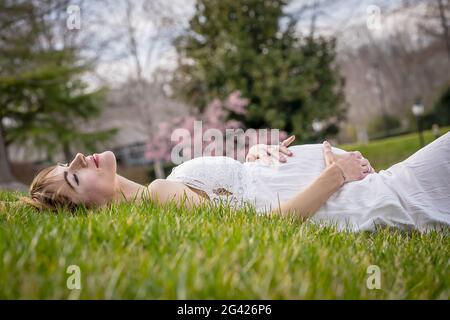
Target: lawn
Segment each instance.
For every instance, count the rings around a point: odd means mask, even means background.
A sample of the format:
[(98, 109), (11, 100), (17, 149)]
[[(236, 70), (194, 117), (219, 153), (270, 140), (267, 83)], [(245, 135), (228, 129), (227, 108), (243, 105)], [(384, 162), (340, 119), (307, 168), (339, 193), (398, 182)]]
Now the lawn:
[[(76, 214), (43, 212), (38, 214), (27, 208), (15, 206), (0, 209), (0, 299), (41, 299), (135, 298), (166, 299), (363, 299), (450, 299), (449, 259), (450, 255), (449, 231), (433, 232), (428, 234), (406, 233), (385, 229), (375, 233), (338, 233), (332, 227), (322, 228), (292, 219), (258, 216), (251, 208), (234, 211), (222, 206), (214, 208), (204, 205), (191, 211), (180, 209), (171, 204), (160, 207), (150, 202), (141, 206), (125, 203), (106, 209), (91, 211), (79, 210)], [(412, 135), (375, 142), (365, 147), (345, 146), (345, 149), (359, 149), (380, 169), (413, 152), (417, 145), (417, 136)], [(66, 271), (70, 265), (79, 266), (81, 273), (81, 290), (69, 290), (66, 283), (71, 274)], [(380, 268), (381, 289), (367, 288), (368, 269), (373, 264)], [(14, 200), (18, 194), (0, 192), (0, 200)]]
[[(420, 143), (417, 132), (405, 135), (374, 141), (367, 145), (355, 144), (341, 145), (340, 148), (350, 151), (351, 150), (359, 150), (366, 158), (370, 160), (376, 170), (386, 169), (390, 166), (407, 158), (416, 151), (420, 149)], [(427, 144), (436, 139), (430, 131), (424, 131), (424, 137), (425, 143)], [(450, 127), (444, 127), (440, 129), (442, 135), (450, 130)]]

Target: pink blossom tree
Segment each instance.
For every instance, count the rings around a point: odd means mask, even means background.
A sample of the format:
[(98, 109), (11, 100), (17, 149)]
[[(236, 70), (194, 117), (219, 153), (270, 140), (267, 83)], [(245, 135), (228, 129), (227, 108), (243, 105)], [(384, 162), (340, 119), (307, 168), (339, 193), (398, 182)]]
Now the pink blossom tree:
[[(241, 122), (235, 119), (229, 119), (231, 113), (238, 115), (245, 115), (247, 111), (248, 99), (243, 98), (238, 90), (228, 96), (223, 103), (217, 98), (208, 104), (203, 113), (198, 113), (184, 117), (177, 117), (165, 122), (160, 123), (157, 130), (147, 145), (146, 158), (153, 161), (157, 161), (166, 162), (171, 160), (172, 150), (175, 144), (182, 144), (182, 153), (196, 156), (192, 139), (195, 135), (200, 134), (201, 138), (201, 155), (205, 153), (212, 156), (226, 155), (238, 159), (244, 159), (248, 149), (251, 145), (259, 143), (276, 144), (280, 141), (272, 141), (272, 135), (270, 130), (263, 131), (255, 130), (244, 132), (249, 139), (245, 139), (240, 144), (236, 132), (244, 134)], [(215, 132), (220, 132), (222, 137), (219, 142), (215, 140), (204, 141), (202, 137), (208, 137), (208, 129), (215, 129)], [(171, 141), (172, 133), (178, 129), (182, 129), (178, 131), (177, 130), (179, 141)], [(201, 132), (195, 132), (196, 127), (195, 125), (196, 121), (201, 121)], [(279, 138), (281, 140), (285, 139), (288, 134), (284, 131), (280, 131)], [(225, 140), (233, 141), (231, 150), (224, 148), (227, 142)]]

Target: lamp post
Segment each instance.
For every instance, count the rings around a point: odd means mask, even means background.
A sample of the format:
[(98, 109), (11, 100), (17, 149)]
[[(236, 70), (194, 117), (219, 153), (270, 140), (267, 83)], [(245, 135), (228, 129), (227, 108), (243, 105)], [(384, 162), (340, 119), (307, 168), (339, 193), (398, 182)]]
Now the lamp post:
[(440, 133), (439, 125), (436, 123), (435, 122), (432, 126), (432, 132), (436, 140), (438, 137), (439, 139)]
[(319, 137), (324, 127), (324, 126), (323, 122), (317, 119), (315, 119), (314, 121), (313, 119), (312, 126), (313, 130), (315, 133), (317, 138)]
[(421, 124), (422, 116), (424, 113), (424, 107), (420, 100), (417, 100), (413, 106), (412, 107), (412, 111), (414, 115), (416, 118), (417, 123), (417, 127), (420, 143), (421, 147), (425, 146), (424, 145), (424, 140), (422, 132), (422, 128)]
[(389, 136), (390, 133), (388, 121), (388, 107), (386, 101), (383, 84), (382, 83), (381, 75), (380, 70), (378, 63), (373, 63), (372, 66), (373, 73), (376, 87), (375, 88), (376, 93), (378, 94), (380, 106), (382, 110), (382, 116), (384, 124), (385, 130), (385, 137)]

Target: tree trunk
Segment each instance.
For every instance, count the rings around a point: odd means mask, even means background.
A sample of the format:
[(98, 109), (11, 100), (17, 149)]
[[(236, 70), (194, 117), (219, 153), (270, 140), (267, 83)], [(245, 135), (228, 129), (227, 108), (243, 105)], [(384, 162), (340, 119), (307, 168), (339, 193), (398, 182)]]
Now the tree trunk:
[(154, 169), (156, 178), (159, 179), (163, 179), (165, 178), (165, 174), (163, 169), (162, 164), (160, 160), (155, 160), (154, 165)]
[(444, 40), (446, 44), (448, 56), (449, 60), (450, 60), (450, 34), (449, 27), (447, 24), (447, 18), (445, 14), (445, 8), (442, 0), (438, 0), (439, 13), (441, 22), (441, 24), (443, 31)]
[(5, 183), (16, 182), (16, 180), (12, 174), (8, 158), (7, 151), (4, 140), (2, 128), (0, 126), (0, 183)]
[(68, 144), (64, 144), (63, 147), (63, 151), (66, 162), (69, 163), (72, 161), (72, 154), (70, 150), (70, 146), (69, 148)]

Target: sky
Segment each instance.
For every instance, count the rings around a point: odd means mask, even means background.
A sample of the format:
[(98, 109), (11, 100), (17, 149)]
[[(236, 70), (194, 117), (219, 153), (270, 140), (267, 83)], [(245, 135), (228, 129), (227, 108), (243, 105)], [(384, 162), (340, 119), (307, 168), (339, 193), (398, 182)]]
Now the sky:
[[(161, 67), (171, 70), (176, 67), (176, 52), (172, 45), (172, 41), (187, 28), (189, 20), (195, 12), (195, 0), (171, 0), (170, 5), (176, 22), (169, 30), (163, 30), (164, 34), (158, 35), (147, 15), (137, 11), (132, 12), (133, 23), (137, 36), (141, 62), (146, 71), (146, 75), (150, 76), (156, 68)], [(345, 39), (346, 33), (350, 31), (353, 26), (368, 24), (376, 27), (378, 14), (382, 19), (384, 13), (400, 4), (400, 0), (338, 0), (330, 2), (317, 13), (316, 32), (325, 35), (336, 34)], [(126, 41), (117, 41), (96, 67), (96, 77), (88, 79), (91, 83), (98, 76), (113, 86), (124, 81), (135, 66), (133, 59), (126, 53), (128, 44)], [(124, 8), (117, 4), (122, 1), (106, 0), (101, 5), (93, 5), (86, 15), (89, 22), (89, 15), (103, 15), (110, 27), (105, 29), (98, 26), (99, 30), (97, 34), (100, 38), (106, 35), (104, 30), (119, 34), (125, 30), (120, 25), (125, 20)], [(313, 0), (293, 0), (286, 8), (286, 12), (295, 15), (303, 5), (312, 5)], [(299, 32), (304, 33), (308, 32), (310, 27), (310, 19), (312, 11), (303, 13), (303, 18), (297, 27)], [(151, 42), (156, 48), (151, 51), (152, 55), (148, 54)], [(134, 0), (134, 4), (143, 0)]]

